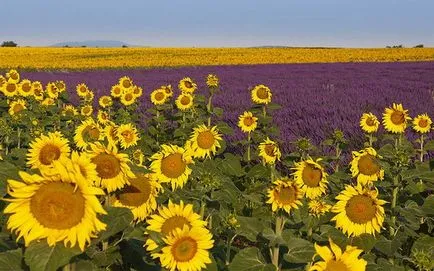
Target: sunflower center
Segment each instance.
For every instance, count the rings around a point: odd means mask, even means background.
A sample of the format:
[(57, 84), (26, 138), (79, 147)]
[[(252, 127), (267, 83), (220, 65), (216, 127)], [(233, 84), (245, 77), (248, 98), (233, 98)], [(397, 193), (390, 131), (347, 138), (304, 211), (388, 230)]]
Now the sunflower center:
[(42, 226), (53, 229), (63, 230), (64, 229), (69, 229), (79, 224), (84, 217), (85, 213), (85, 200), (79, 189), (75, 189), (73, 185), (67, 183), (56, 182), (52, 183), (44, 184), (35, 192), (30, 201), (30, 212)]
[(185, 237), (176, 241), (173, 245), (171, 249), (172, 255), (176, 262), (186, 262), (194, 258), (198, 250), (198, 246), (197, 241), (196, 241), (190, 237)]
[(133, 91), (133, 93), (137, 95), (141, 93), (141, 91), (139, 87), (135, 87)]
[(358, 162), (358, 166), (360, 173), (362, 173), (364, 175), (372, 175), (377, 173), (380, 171), (380, 167), (375, 157), (369, 154), (364, 154), (366, 155), (361, 156)]
[(53, 161), (59, 159), (61, 152), (59, 148), (59, 147), (56, 146), (51, 144), (47, 144), (41, 148), (39, 155), (39, 159), (42, 164), (45, 165), (51, 165)]
[(274, 157), (275, 155), (275, 148), (274, 144), (266, 144), (264, 148), (265, 153), (269, 156)]
[(161, 168), (162, 174), (170, 178), (177, 178), (182, 175), (185, 171), (186, 165), (182, 158), (182, 154), (180, 153), (173, 153), (162, 159), (161, 164)]
[(13, 108), (13, 112), (16, 113), (20, 112), (20, 111), (24, 110), (24, 106), (21, 104), (15, 104)]
[(104, 179), (108, 179), (116, 177), (121, 171), (121, 166), (119, 160), (114, 156), (110, 154), (105, 153), (102, 153), (92, 158), (92, 163), (96, 164), (96, 170), (98, 174), (98, 176)]
[(197, 139), (197, 143), (200, 148), (205, 149), (209, 149), (214, 145), (215, 141), (215, 139), (213, 134), (211, 131), (207, 130), (198, 134)]
[(16, 73), (11, 73), (10, 75), (10, 79), (11, 78), (14, 80), (18, 80), (19, 78), (18, 79), (18, 74)]
[(110, 99), (108, 97), (104, 97), (102, 101), (102, 103), (106, 105), (110, 103)]
[(113, 92), (118, 95), (121, 93), (121, 89), (118, 87), (114, 88), (114, 91)]
[(424, 128), (428, 126), (428, 121), (426, 119), (423, 119), (419, 120), (418, 126), (422, 128)]
[(358, 224), (364, 224), (372, 220), (376, 215), (376, 206), (373, 200), (369, 197), (365, 195), (357, 195), (349, 199), (345, 207), (346, 214), (351, 221)]
[(181, 104), (185, 106), (189, 104), (190, 102), (190, 98), (186, 96), (183, 96), (180, 101)]
[(86, 115), (91, 113), (91, 108), (90, 107), (87, 107), (83, 108), (83, 113), (86, 114)]
[(391, 118), (391, 120), (393, 124), (398, 125), (400, 125), (404, 123), (405, 121), (405, 116), (403, 112), (399, 111), (396, 111), (396, 110), (392, 113)]
[(133, 99), (134, 98), (132, 93), (127, 93), (124, 98), (126, 101), (132, 101)]
[(303, 170), (302, 175), (303, 182), (309, 187), (318, 187), (320, 182), (322, 178), (322, 173), (321, 169), (316, 168), (313, 166), (309, 164), (307, 164)]
[(118, 200), (124, 205), (137, 207), (147, 202), (151, 194), (152, 187), (149, 179), (145, 176), (141, 176), (134, 179), (130, 179), (131, 185), (126, 186), (123, 190), (122, 193), (117, 196)]
[(292, 185), (291, 187), (282, 187), (279, 191), (275, 191), (274, 194), (274, 195), (278, 200), (280, 203), (285, 204), (289, 204), (293, 203), (296, 199), (296, 193), (297, 195), (296, 187), (295, 189)]
[(155, 95), (155, 99), (158, 101), (162, 101), (163, 100), (165, 96), (163, 92), (157, 92)]
[(165, 220), (161, 228), (161, 232), (165, 235), (167, 235), (170, 233), (174, 230), (178, 228), (182, 229), (185, 226), (183, 225), (188, 225), (186, 226), (191, 227), (191, 225), (187, 219), (185, 217), (176, 215)]
[(25, 92), (30, 92), (31, 90), (31, 85), (28, 83), (24, 83), (21, 88), (23, 88), (21, 89)]
[(325, 271), (349, 271), (348, 266), (347, 268), (346, 264), (339, 260), (329, 260), (327, 263), (327, 265)]
[(253, 125), (254, 121), (253, 117), (245, 117), (243, 120), (243, 124), (246, 126), (250, 126)]
[(87, 88), (85, 86), (81, 86), (79, 90), (81, 93), (86, 93), (87, 92)]
[(130, 143), (134, 141), (134, 133), (131, 131), (125, 131), (121, 133), (122, 136), (127, 143)]
[(94, 141), (98, 140), (100, 136), (100, 132), (98, 128), (94, 126), (88, 126), (83, 130), (82, 135), (83, 137), (86, 142), (93, 141)]
[(187, 81), (185, 81), (184, 84), (185, 87), (188, 88), (192, 88), (193, 86), (191, 82)]
[(369, 126), (375, 126), (375, 119), (371, 117), (368, 117), (366, 121), (366, 124)]
[(6, 91), (12, 93), (16, 91), (16, 85), (11, 83), (10, 83), (6, 85)]
[(130, 88), (132, 85), (130, 81), (128, 80), (124, 80), (122, 84), (124, 88)]
[(264, 88), (262, 87), (257, 90), (257, 94), (258, 98), (263, 99), (267, 99), (269, 94), (268, 95), (268, 91)]

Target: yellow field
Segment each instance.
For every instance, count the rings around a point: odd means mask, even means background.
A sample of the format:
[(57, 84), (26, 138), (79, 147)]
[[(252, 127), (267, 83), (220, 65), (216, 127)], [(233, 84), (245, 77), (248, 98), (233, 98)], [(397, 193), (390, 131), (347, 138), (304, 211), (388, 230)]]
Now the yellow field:
[(115, 68), (164, 67), (182, 66), (213, 65), (256, 64), (287, 63), (369, 62), (416, 61), (427, 61), (434, 60), (434, 48), (372, 49), (322, 49), (290, 48), (113, 48), (0, 48), (0, 69), (16, 68), (25, 69), (82, 69)]

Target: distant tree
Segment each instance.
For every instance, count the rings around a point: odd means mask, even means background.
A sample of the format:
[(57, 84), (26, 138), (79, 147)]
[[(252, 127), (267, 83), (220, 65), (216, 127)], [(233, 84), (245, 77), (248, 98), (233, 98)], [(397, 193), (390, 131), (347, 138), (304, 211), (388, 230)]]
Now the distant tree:
[(419, 44), (415, 46), (413, 47), (415, 48), (424, 48), (424, 45), (423, 44)]
[(4, 41), (1, 46), (2, 47), (17, 47), (17, 43), (16, 43), (13, 41)]
[(69, 47), (71, 46), (67, 45), (62, 46), (65, 48), (71, 48)]
[(128, 48), (128, 46), (126, 45), (122, 45), (122, 48)]
[(386, 46), (386, 48), (391, 48), (391, 46)]
[(80, 46), (83, 48), (84, 48), (88, 47), (85, 45)]

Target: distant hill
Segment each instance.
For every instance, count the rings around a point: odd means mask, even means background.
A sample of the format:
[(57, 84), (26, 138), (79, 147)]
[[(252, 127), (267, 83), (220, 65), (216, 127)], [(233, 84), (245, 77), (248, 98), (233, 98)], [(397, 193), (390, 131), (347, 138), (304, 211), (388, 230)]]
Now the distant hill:
[(82, 46), (91, 47), (121, 47), (124, 45), (130, 47), (138, 47), (127, 43), (119, 41), (109, 40), (89, 40), (87, 41), (82, 41), (62, 42), (51, 45), (51, 47), (67, 47), (65, 46), (74, 47), (84, 47)]

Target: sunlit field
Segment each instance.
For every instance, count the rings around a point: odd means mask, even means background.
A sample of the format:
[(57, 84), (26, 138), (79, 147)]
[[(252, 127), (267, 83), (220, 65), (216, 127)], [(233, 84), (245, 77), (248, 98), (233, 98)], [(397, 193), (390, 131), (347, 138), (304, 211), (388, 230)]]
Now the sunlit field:
[(0, 69), (16, 68), (25, 69), (67, 69), (128, 68), (171, 67), (205, 65), (269, 64), (288, 63), (319, 63), (342, 62), (384, 62), (407, 61), (427, 61), (434, 60), (434, 48), (394, 48), (372, 49), (338, 49), (328, 48), (324, 49), (304, 48), (117, 48), (113, 49), (103, 48), (0, 48)]

